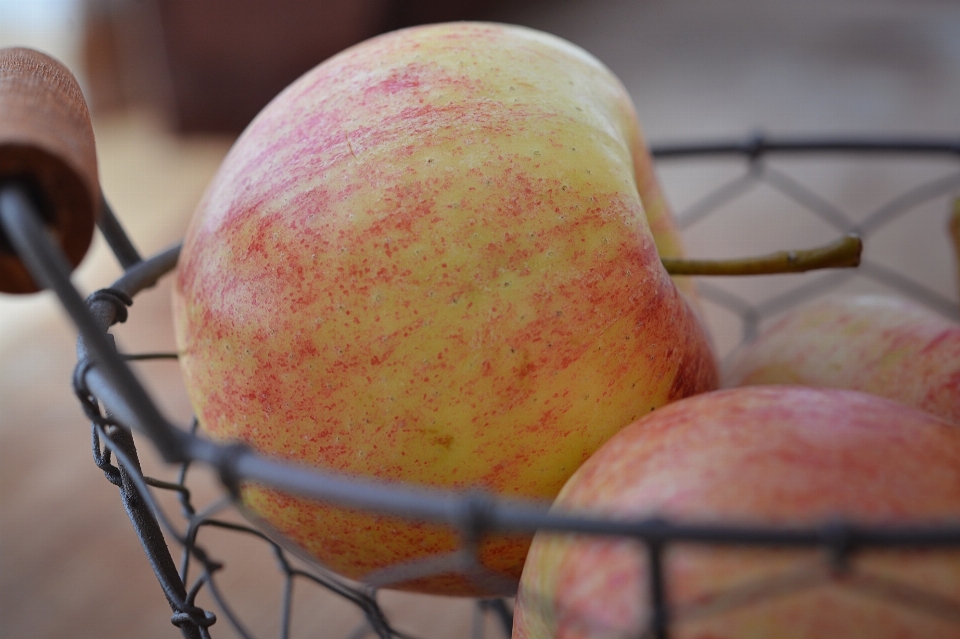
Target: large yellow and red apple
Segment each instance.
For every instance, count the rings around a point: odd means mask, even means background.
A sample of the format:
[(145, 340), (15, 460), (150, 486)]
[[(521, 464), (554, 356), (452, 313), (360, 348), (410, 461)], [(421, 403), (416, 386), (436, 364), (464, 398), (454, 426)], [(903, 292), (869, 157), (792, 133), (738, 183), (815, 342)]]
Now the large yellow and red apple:
[[(717, 370), (708, 336), (660, 263), (656, 241), (666, 255), (680, 252), (678, 236), (654, 175), (628, 94), (608, 69), (582, 50), (553, 36), (517, 27), (459, 22), (390, 33), (349, 49), (312, 70), (275, 98), (239, 138), (206, 192), (187, 234), (176, 278), (174, 304), (180, 361), (193, 405), (204, 430), (219, 440), (239, 440), (269, 454), (345, 473), (457, 489), (482, 488), (502, 495), (552, 499), (580, 464), (618, 429), (672, 400), (717, 387)], [(401, 562), (453, 550), (460, 540), (444, 528), (339, 509), (248, 485), (242, 494), (248, 508), (321, 563), (354, 579)], [(484, 542), (479, 556), (487, 568), (517, 580), (530, 540), (495, 538)], [(400, 584), (406, 588), (449, 594), (491, 594), (452, 574)]]
[(829, 297), (791, 310), (762, 332), (757, 339), (741, 347), (724, 370), (723, 383), (727, 387), (768, 384), (794, 384), (850, 389), (878, 394), (933, 413), (960, 426), (960, 325), (912, 301), (889, 295), (855, 295)]
[[(786, 386), (765, 386), (716, 391), (674, 402), (618, 432), (573, 475), (554, 504), (557, 510), (617, 518), (662, 516), (678, 522), (796, 527), (824, 525), (840, 516), (864, 525), (947, 524), (960, 522), (960, 428), (932, 415), (882, 397), (854, 391)], [(674, 621), (670, 636), (679, 639), (822, 639), (952, 639), (958, 636), (956, 608), (960, 600), (960, 549), (922, 550), (858, 549), (848, 557), (848, 570), (837, 569), (826, 550), (674, 544), (664, 554), (664, 585)], [(540, 533), (535, 538), (523, 573), (515, 616), (514, 639), (641, 637), (650, 620), (645, 555), (640, 540)]]

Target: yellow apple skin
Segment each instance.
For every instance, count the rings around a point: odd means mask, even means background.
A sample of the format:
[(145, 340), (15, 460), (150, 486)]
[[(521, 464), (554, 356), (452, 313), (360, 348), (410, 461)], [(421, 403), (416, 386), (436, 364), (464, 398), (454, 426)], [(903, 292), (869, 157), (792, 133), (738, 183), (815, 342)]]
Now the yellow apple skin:
[[(659, 515), (678, 522), (774, 525), (788, 527), (823, 524), (841, 515), (864, 525), (957, 522), (960, 517), (960, 428), (932, 415), (881, 397), (855, 391), (786, 386), (725, 389), (677, 401), (625, 428), (607, 442), (568, 480), (553, 509), (619, 518)], [(667, 548), (664, 566), (668, 601), (676, 617), (670, 636), (679, 639), (863, 639), (954, 639), (958, 632), (956, 617), (940, 616), (909, 601), (910, 588), (933, 595), (916, 598), (934, 606), (937, 598), (960, 602), (960, 550), (900, 551), (861, 550), (849, 558), (851, 573), (833, 573), (823, 550), (678, 545)], [(523, 572), (515, 613), (514, 639), (576, 639), (642, 636), (649, 618), (646, 562), (639, 541), (537, 533)], [(724, 607), (740, 598), (740, 606)]]
[[(184, 379), (202, 428), (218, 440), (243, 441), (264, 453), (345, 473), (454, 489), (480, 488), (502, 495), (552, 499), (577, 466), (618, 429), (670, 401), (718, 387), (717, 365), (708, 336), (660, 263), (636, 178), (639, 165), (646, 190), (660, 197), (647, 157), (637, 158), (639, 133), (630, 100), (620, 83), (596, 59), (560, 39), (524, 28), (458, 22), (399, 31), (363, 43), (318, 66), (280, 94), (243, 132), (202, 199), (186, 237), (175, 282), (174, 315)], [(454, 550), (461, 541), (446, 528), (344, 510), (249, 485), (244, 491), (245, 505), (307, 554), (337, 572), (356, 579), (389, 565)], [(516, 584), (530, 540), (497, 536), (483, 542), (481, 561)], [(405, 582), (397, 587), (453, 595), (498, 595), (453, 574)]]
[(861, 295), (857, 296), (832, 296), (790, 311), (736, 353), (723, 373), (723, 385), (727, 387), (768, 384), (793, 384), (851, 389), (881, 395), (933, 413), (960, 426), (960, 325), (913, 302), (893, 296)]

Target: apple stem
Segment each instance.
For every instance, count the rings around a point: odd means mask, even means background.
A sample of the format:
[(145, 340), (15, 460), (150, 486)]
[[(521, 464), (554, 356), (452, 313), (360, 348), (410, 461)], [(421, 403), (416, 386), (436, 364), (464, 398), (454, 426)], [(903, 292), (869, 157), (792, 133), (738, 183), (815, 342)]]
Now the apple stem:
[(768, 255), (730, 259), (702, 260), (674, 258), (662, 258), (662, 262), (669, 275), (760, 275), (805, 272), (811, 270), (831, 268), (847, 268), (859, 266), (862, 249), (862, 240), (858, 235), (850, 234), (823, 246), (805, 250), (779, 251)]

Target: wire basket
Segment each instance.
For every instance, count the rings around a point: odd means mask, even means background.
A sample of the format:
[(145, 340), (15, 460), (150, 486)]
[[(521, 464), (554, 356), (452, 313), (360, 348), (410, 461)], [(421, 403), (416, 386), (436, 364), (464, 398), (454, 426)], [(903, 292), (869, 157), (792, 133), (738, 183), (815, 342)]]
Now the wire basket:
[[(107, 330), (125, 319), (135, 296), (175, 269), (179, 246), (143, 260), (103, 199), (98, 226), (125, 271), (120, 279), (83, 300), (69, 280), (70, 266), (44, 231), (41, 216), (21, 184), (11, 183), (0, 192), (0, 212), (7, 237), (37, 282), (54, 290), (79, 329), (78, 358), (72, 385), (91, 424), (95, 463), (119, 490), (121, 499), (172, 610), (172, 621), (187, 638), (211, 637), (211, 629), (228, 625), (242, 638), (253, 635), (218, 586), (218, 574), (227, 568), (203, 542), (206, 532), (214, 528), (250, 537), (273, 551), (282, 581), (279, 637), (291, 634), (294, 583), (305, 583), (334, 593), (357, 607), (364, 617), (350, 639), (372, 634), (384, 638), (409, 636), (396, 629), (378, 602), (376, 589), (300, 562), (266, 532), (219, 516), (237, 497), (239, 482), (250, 480), (282, 490), (351, 507), (445, 524), (459, 531), (464, 544), (456, 552), (398, 567), (394, 579), (455, 571), (477, 580), (491, 579), (476, 558), (476, 545), (485, 534), (507, 531), (528, 534), (541, 530), (575, 534), (627, 536), (639, 541), (647, 554), (649, 619), (643, 636), (665, 638), (688, 611), (673, 610), (665, 596), (663, 557), (673, 543), (693, 543), (732, 546), (820, 548), (839, 572), (851, 570), (845, 558), (863, 548), (960, 548), (960, 526), (864, 527), (840, 520), (807, 527), (678, 524), (656, 518), (622, 521), (549, 512), (549, 505), (501, 498), (479, 492), (467, 494), (359, 480), (277, 462), (238, 445), (218, 445), (196, 433), (197, 423), (178, 427), (168, 420), (129, 368), (130, 360), (176, 360), (176, 353), (118, 353)], [(670, 193), (670, 172), (680, 166), (707, 172), (702, 193), (684, 207), (677, 219), (688, 232), (734, 207), (757, 188), (772, 189), (811, 218), (839, 233), (860, 233), (867, 244), (887, 227), (907, 215), (929, 210), (946, 211), (960, 187), (960, 139), (780, 139), (755, 135), (737, 142), (654, 146), (653, 153), (665, 175), (669, 199), (683, 200), (683, 193)], [(755, 335), (762, 322), (805, 301), (860, 281), (894, 290), (949, 317), (958, 318), (958, 305), (950, 296), (869, 257), (858, 270), (793, 276), (779, 285), (779, 293), (758, 299), (728, 283), (699, 282), (709, 313), (735, 316), (740, 327), (721, 349), (725, 351)], [(819, 162), (875, 163), (880, 157), (922, 167), (912, 187), (856, 214), (838, 207), (791, 173), (791, 161), (800, 158), (806, 167)], [(906, 584), (865, 582), (860, 585), (862, 592), (954, 623), (960, 637), (960, 603)], [(191, 491), (191, 466), (202, 463), (217, 474), (227, 496), (199, 509)], [(145, 476), (139, 463), (134, 433), (180, 469), (172, 482)], [(498, 621), (503, 636), (511, 635), (512, 603), (505, 599), (478, 600), (474, 636), (483, 637), (485, 614)], [(803, 575), (767, 590), (748, 583), (746, 591), (730, 594), (734, 606), (804, 588)], [(178, 514), (163, 506), (159, 493), (173, 493), (179, 502)], [(197, 604), (202, 592), (214, 602), (216, 613)], [(175, 560), (167, 545), (180, 550)]]

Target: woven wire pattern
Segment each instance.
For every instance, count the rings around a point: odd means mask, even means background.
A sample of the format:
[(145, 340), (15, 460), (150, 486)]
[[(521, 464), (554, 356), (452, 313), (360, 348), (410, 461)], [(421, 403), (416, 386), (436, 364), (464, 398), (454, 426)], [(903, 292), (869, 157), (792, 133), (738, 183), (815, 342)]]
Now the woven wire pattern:
[[(778, 166), (771, 158), (795, 157), (819, 149), (823, 152), (849, 160), (848, 166), (854, 166), (864, 157), (886, 154), (895, 162), (926, 150), (921, 144), (893, 143), (884, 146), (848, 141), (824, 141), (821, 145), (808, 141), (767, 141), (762, 134), (757, 134), (743, 143), (714, 147), (713, 151), (724, 151), (741, 159), (739, 171), (678, 212), (677, 221), (681, 229), (688, 232), (709, 218), (720, 216), (759, 188), (766, 187), (803, 210), (805, 215), (839, 234), (858, 234), (868, 247), (873, 237), (927, 203), (940, 202), (941, 230), (946, 236), (946, 216), (950, 206), (950, 196), (960, 193), (960, 152), (954, 143), (941, 145), (940, 169), (879, 204), (856, 215), (832, 202), (812, 187), (791, 175), (789, 167)], [(951, 319), (958, 319), (958, 303), (916, 278), (908, 277), (880, 261), (864, 258), (857, 269), (829, 271), (794, 280), (796, 285), (786, 285), (774, 295), (760, 301), (752, 300), (737, 291), (737, 285), (722, 287), (701, 278), (698, 286), (703, 297), (739, 316), (742, 321), (741, 342), (755, 337), (760, 324), (782, 312), (830, 292), (851, 280), (860, 279), (880, 283), (892, 292), (920, 303)], [(696, 148), (664, 147), (661, 158), (693, 159), (699, 157)]]
[[(255, 636), (218, 587), (218, 576), (227, 566), (204, 546), (204, 531), (219, 528), (269, 546), (283, 580), (278, 636), (285, 639), (291, 635), (294, 584), (307, 584), (336, 594), (353, 604), (364, 617), (348, 639), (366, 637), (413, 639), (395, 628), (378, 603), (376, 588), (351, 582), (316, 567), (305, 567), (263, 531), (220, 517), (237, 493), (236, 463), (226, 453), (216, 468), (228, 495), (202, 508), (195, 504), (189, 481), (192, 461), (185, 461), (172, 482), (143, 475), (131, 429), (107, 411), (86, 383), (92, 360), (81, 357), (74, 378), (75, 393), (92, 425), (93, 460), (116, 487), (174, 614), (171, 619), (185, 637), (209, 637), (225, 625), (244, 638)], [(637, 541), (637, 549), (646, 563), (647, 582), (642, 588), (650, 613), (639, 633), (644, 637), (668, 637), (671, 626), (840, 580), (861, 595), (912, 608), (954, 624), (960, 635), (960, 601), (854, 568), (849, 555), (863, 545), (903, 545), (910, 540), (892, 531), (866, 531), (831, 521), (805, 537), (798, 532), (795, 544), (829, 551), (789, 572), (738, 585), (701, 602), (671, 606), (666, 600), (663, 563), (670, 543), (700, 539), (725, 544), (770, 546), (777, 543), (761, 531), (741, 530), (732, 539), (730, 530), (683, 532), (653, 519)], [(916, 210), (922, 204), (941, 201), (944, 214), (960, 188), (960, 143), (933, 144), (939, 167), (937, 175), (918, 184), (857, 219), (784, 170), (767, 162), (767, 157), (780, 151), (790, 152), (797, 143), (779, 143), (755, 136), (743, 142), (726, 145), (655, 148), (654, 152), (663, 162), (717, 157), (736, 158), (741, 171), (678, 212), (679, 226), (690, 230), (760, 186), (771, 187), (840, 233), (858, 232), (869, 245), (870, 237), (892, 222)], [(735, 314), (742, 321), (741, 340), (755, 337), (761, 323), (785, 310), (833, 290), (854, 277), (876, 281), (947, 316), (958, 318), (957, 302), (878, 262), (866, 260), (857, 271), (832, 271), (800, 277), (786, 291), (756, 302), (731, 287), (699, 280), (702, 298)], [(379, 580), (381, 586), (420, 575), (457, 570), (479, 579), (496, 578), (482, 571), (473, 549), (494, 518), (488, 496), (463, 496), (458, 522), (464, 543), (458, 552), (384, 571)], [(510, 636), (512, 602), (504, 599), (477, 601), (472, 637), (485, 637), (484, 615), (492, 617), (504, 636)], [(122, 288), (106, 288), (91, 295), (87, 304), (108, 316), (108, 324), (123, 322), (132, 299)], [(847, 151), (862, 153), (931, 153), (908, 145), (868, 143)], [(800, 151), (825, 153), (845, 150), (837, 141), (806, 142)], [(176, 360), (175, 353), (124, 354), (127, 361)], [(938, 535), (936, 529), (923, 540), (960, 548), (960, 535)], [(171, 515), (157, 497), (161, 492), (175, 495), (180, 511)], [(209, 611), (198, 605), (198, 595), (205, 592), (217, 608)], [(178, 561), (167, 549), (168, 544), (181, 553)], [(127, 257), (125, 267), (137, 261)]]

